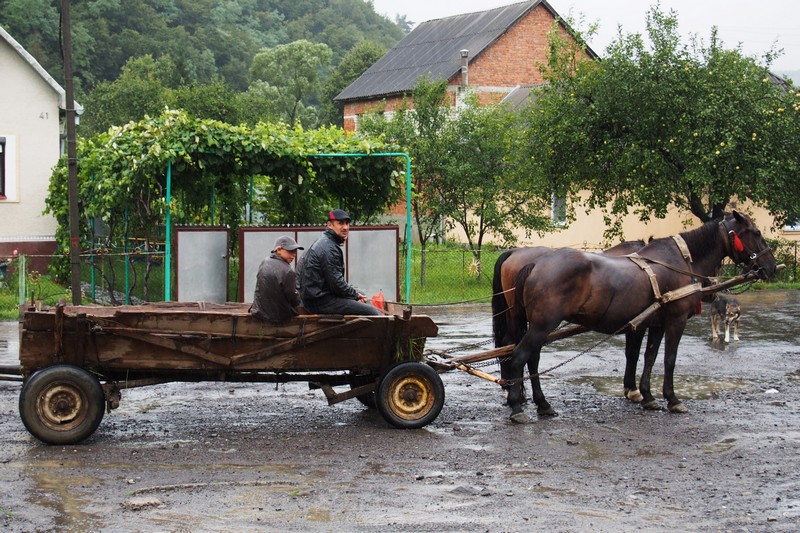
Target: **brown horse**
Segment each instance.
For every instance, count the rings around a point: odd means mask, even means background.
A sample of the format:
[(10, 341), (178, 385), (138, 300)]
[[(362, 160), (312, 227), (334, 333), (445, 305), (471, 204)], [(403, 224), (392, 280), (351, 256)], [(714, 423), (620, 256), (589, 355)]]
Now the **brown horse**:
[[(677, 238), (655, 239), (637, 252), (654, 276), (652, 280), (646, 269), (627, 257), (611, 257), (568, 249), (556, 250), (539, 258), (529, 272), (522, 272), (515, 288), (516, 306), (524, 306), (528, 328), (501, 372), (509, 390), (508, 401), (513, 422), (524, 423), (531, 421), (521, 408), (521, 387), (525, 365), (530, 371), (534, 402), (540, 415), (556, 415), (542, 393), (538, 372), (540, 352), (548, 335), (563, 321), (573, 322), (593, 331), (610, 334), (618, 333), (630, 328), (633, 321), (654, 304), (656, 309), (642, 319), (639, 328), (652, 328), (664, 333), (665, 344), (663, 393), (671, 412), (687, 412), (674, 392), (673, 378), (678, 346), (688, 319), (694, 314), (701, 297), (699, 290), (689, 289), (685, 296), (668, 301), (657, 298), (655, 286), (661, 295), (679, 289), (686, 289), (699, 279), (715, 275), (726, 256), (756, 273), (761, 278), (768, 278), (777, 270), (776, 261), (760, 232), (748, 216), (735, 211), (720, 221), (709, 221), (699, 228), (679, 234), (691, 257), (691, 262), (686, 259)], [(650, 391), (650, 376), (655, 359), (655, 351), (646, 351), (644, 368), (639, 387), (645, 407), (656, 403)]]
[[(519, 274), (525, 267), (534, 263), (541, 257), (554, 250), (548, 246), (510, 249), (499, 256), (494, 268), (492, 310), (495, 347), (499, 347), (519, 343), (527, 328), (527, 321), (524, 313), (520, 313), (514, 304), (515, 296), (514, 288)], [(623, 382), (623, 395), (633, 402), (640, 402), (642, 397), (636, 386), (636, 369), (645, 331), (643, 328), (626, 332), (626, 369)], [(633, 241), (625, 241), (600, 253), (610, 256), (621, 256), (636, 252), (647, 244), (642, 239)], [(661, 341), (657, 332), (650, 332), (648, 336), (648, 346), (655, 346), (656, 351)]]

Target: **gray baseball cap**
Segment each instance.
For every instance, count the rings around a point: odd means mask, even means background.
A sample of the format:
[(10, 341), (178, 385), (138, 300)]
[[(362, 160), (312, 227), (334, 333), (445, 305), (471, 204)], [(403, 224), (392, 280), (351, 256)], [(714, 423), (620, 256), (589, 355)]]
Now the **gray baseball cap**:
[(281, 248), (288, 251), (300, 250), (304, 250), (304, 247), (298, 245), (296, 241), (292, 238), (288, 236), (281, 236), (276, 239), (273, 249)]

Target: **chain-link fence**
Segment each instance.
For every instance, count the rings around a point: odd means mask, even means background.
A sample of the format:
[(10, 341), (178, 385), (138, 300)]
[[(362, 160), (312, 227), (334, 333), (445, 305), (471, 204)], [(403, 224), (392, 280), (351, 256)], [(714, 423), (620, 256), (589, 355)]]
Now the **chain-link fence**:
[[(489, 302), (492, 294), (492, 279), (495, 262), (505, 250), (486, 246), (478, 255), (465, 246), (433, 245), (424, 249), (412, 247), (410, 302), (414, 304), (450, 304), (466, 302)], [(165, 296), (165, 275), (164, 254), (158, 251), (136, 251), (129, 253), (95, 253), (82, 256), (82, 291), (86, 302), (114, 305), (133, 304), (149, 301), (163, 301)], [(55, 305), (61, 298), (71, 302), (71, 293), (68, 287), (57, 282), (53, 274), (31, 270), (31, 256), (0, 257), (0, 319), (15, 319), (18, 315), (18, 307), (21, 303), (40, 300), (47, 305)], [(786, 268), (775, 277), (773, 283), (798, 283), (798, 243), (789, 241), (772, 241), (771, 245), (778, 263), (786, 264)], [(233, 257), (230, 263), (228, 299), (234, 300), (238, 292), (238, 261)], [(401, 247), (398, 260), (400, 266), (401, 298), (405, 295), (405, 273), (406, 249)], [(729, 277), (738, 274), (738, 266), (726, 263), (720, 273), (720, 277)], [(68, 266), (68, 258), (61, 256), (49, 259), (54, 263)]]

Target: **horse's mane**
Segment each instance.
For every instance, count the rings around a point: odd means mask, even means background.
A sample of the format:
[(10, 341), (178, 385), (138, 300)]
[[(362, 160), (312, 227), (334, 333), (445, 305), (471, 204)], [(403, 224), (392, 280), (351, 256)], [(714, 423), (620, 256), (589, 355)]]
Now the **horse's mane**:
[(693, 257), (701, 254), (701, 252), (709, 250), (716, 246), (720, 235), (719, 228), (719, 220), (714, 219), (705, 223), (700, 227), (689, 231), (680, 233)]

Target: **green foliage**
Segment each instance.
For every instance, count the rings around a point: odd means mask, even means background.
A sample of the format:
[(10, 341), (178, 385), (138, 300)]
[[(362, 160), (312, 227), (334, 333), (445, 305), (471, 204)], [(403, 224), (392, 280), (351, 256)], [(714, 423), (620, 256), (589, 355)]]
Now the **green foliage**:
[(302, 40), (260, 51), (254, 58), (250, 71), (250, 80), (265, 82), (272, 91), (280, 119), (292, 125), (300, 124), (313, 126), (317, 115), (307, 108), (313, 104), (313, 97), (317, 95), (319, 88), (320, 71), (327, 68), (333, 55), (330, 48), (323, 44), (314, 44), (308, 41)]
[[(97, 83), (116, 79), (129, 58), (149, 54), (156, 58), (168, 56), (174, 59), (177, 74), (187, 83), (205, 83), (217, 75), (236, 91), (243, 91), (248, 87), (247, 71), (259, 50), (302, 39), (328, 45), (333, 53), (334, 65), (357, 43), (367, 38), (389, 48), (402, 37), (403, 29), (376, 13), (370, 3), (359, 0), (309, 0), (290, 2), (275, 0), (85, 0), (70, 3), (72, 24), (76, 87), (83, 87), (85, 93), (78, 92), (78, 100), (83, 101)], [(60, 82), (64, 81), (59, 41), (59, 4), (50, 0), (5, 0), (0, 3), (0, 24), (26, 48)]]
[(484, 239), (490, 234), (500, 238), (508, 245), (516, 242), (514, 230), (525, 229), (529, 235), (532, 230), (543, 230), (550, 227), (549, 207), (551, 198), (542, 191), (547, 189), (538, 185), (536, 177), (527, 172), (528, 166), (516, 156), (516, 147), (523, 134), (519, 126), (517, 113), (505, 105), (490, 105), (480, 106), (475, 98), (469, 98), (467, 102), (444, 128), (443, 140), (448, 149), (438, 178), (433, 183), (448, 218), (463, 229), (470, 248), (479, 260)]
[(368, 40), (364, 40), (357, 44), (349, 51), (324, 83), (321, 94), (320, 124), (331, 124), (339, 127), (343, 127), (343, 105), (334, 101), (335, 97), (350, 84), (354, 81), (379, 59), (385, 54), (386, 50), (382, 45)]
[(442, 135), (444, 131), (450, 110), (446, 97), (447, 81), (442, 79), (433, 81), (427, 78), (420, 78), (412, 93), (414, 110), (410, 110), (406, 103), (396, 112), (391, 120), (387, 120), (380, 109), (375, 113), (362, 116), (360, 120), (360, 129), (374, 135), (382, 135), (400, 146), (412, 156), (412, 193), (411, 206), (419, 241), (423, 248), (431, 237), (441, 229), (442, 218), (445, 214), (441, 200), (434, 185), (437, 178), (442, 172), (442, 166), (448, 148)]
[(664, 14), (656, 5), (648, 13), (649, 48), (640, 35), (621, 35), (609, 47), (607, 57), (601, 62), (588, 61), (576, 62), (576, 50), (553, 34), (548, 72), (549, 81), (526, 114), (531, 142), (524, 148), (549, 181), (554, 192), (576, 196), (580, 190), (592, 191), (586, 209), (602, 208), (612, 233), (619, 230), (620, 217), (632, 210), (643, 220), (664, 216), (671, 205), (688, 210), (702, 222), (718, 216), (732, 202), (748, 200), (768, 207), (780, 222), (799, 218), (800, 200), (794, 192), (799, 164), (800, 94), (770, 80), (768, 69), (773, 53), (767, 53), (765, 66), (735, 50), (725, 49), (713, 30), (707, 46), (681, 44), (674, 13)]
[(106, 130), (111, 126), (139, 120), (148, 115), (158, 115), (170, 99), (169, 87), (177, 85), (178, 81), (170, 78), (175, 64), (168, 58), (154, 60), (152, 56), (146, 55), (141, 57), (131, 58), (125, 65), (119, 78), (112, 82), (102, 82), (97, 85), (86, 100), (85, 107), (90, 110), (82, 118), (79, 130), (82, 135), (89, 136)]

